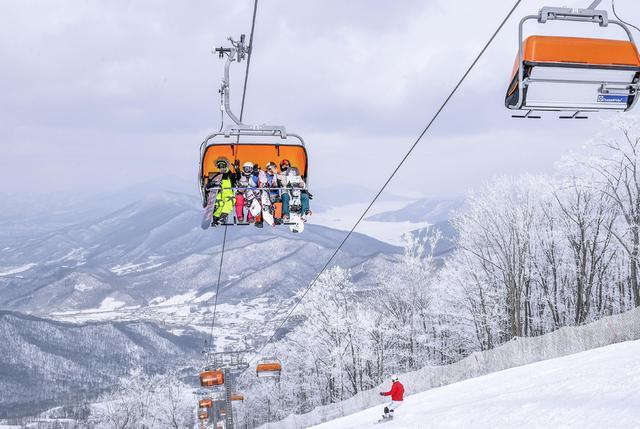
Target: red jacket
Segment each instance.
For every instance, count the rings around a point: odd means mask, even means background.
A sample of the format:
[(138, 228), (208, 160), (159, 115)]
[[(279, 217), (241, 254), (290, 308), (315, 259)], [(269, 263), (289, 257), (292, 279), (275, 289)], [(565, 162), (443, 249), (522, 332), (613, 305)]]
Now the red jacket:
[(385, 396), (391, 396), (392, 401), (403, 401), (404, 390), (404, 386), (398, 381), (392, 383), (392, 385), (391, 390), (387, 392), (383, 392), (384, 397)]

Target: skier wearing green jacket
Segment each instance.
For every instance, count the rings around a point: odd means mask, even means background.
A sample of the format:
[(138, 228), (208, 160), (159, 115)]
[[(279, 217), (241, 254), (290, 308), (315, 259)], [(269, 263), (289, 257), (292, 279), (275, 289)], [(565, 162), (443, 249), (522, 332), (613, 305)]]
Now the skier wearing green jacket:
[(211, 188), (220, 187), (216, 196), (215, 207), (211, 225), (216, 226), (226, 222), (228, 217), (235, 205), (235, 193), (233, 189), (238, 173), (232, 173), (229, 159), (221, 157), (216, 160), (216, 166), (219, 171), (210, 181), (208, 187)]

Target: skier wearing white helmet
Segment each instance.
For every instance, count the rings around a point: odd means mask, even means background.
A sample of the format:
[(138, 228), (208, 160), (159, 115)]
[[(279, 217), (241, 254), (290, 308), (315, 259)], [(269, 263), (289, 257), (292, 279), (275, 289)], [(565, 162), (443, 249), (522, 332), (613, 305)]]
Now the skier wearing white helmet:
[(392, 385), (391, 389), (386, 392), (380, 392), (379, 394), (382, 396), (390, 396), (392, 401), (385, 406), (384, 411), (383, 419), (392, 419), (394, 414), (395, 409), (402, 405), (403, 401), (404, 391), (404, 387), (400, 381), (397, 375), (392, 375), (391, 379)]
[(258, 181), (257, 176), (253, 174), (254, 168), (254, 164), (248, 160), (243, 165), (237, 180), (236, 182), (237, 186), (236, 201), (235, 208), (237, 221), (243, 223), (245, 218), (244, 214), (245, 206), (247, 209), (247, 222), (254, 222), (254, 217), (251, 211), (252, 204), (259, 204), (256, 200), (256, 194), (258, 186)]

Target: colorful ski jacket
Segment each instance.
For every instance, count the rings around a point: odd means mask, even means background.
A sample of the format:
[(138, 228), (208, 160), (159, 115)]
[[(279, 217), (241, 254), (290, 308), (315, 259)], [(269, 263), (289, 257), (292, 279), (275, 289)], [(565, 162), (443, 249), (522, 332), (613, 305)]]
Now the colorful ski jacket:
[(392, 384), (391, 390), (387, 392), (383, 392), (384, 397), (385, 396), (391, 396), (392, 401), (403, 401), (404, 390), (404, 386), (399, 382), (401, 381), (397, 381)]

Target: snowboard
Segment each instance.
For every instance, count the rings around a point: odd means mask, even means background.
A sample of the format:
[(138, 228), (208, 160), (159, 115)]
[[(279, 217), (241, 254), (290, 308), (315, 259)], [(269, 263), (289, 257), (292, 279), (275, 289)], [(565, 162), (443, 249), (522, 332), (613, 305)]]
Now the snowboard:
[(253, 198), (250, 203), (249, 206), (249, 211), (254, 218), (261, 214), (262, 208), (260, 203), (257, 198)]
[(304, 226), (305, 224), (301, 217), (299, 213), (291, 212), (289, 218), (289, 222), (292, 223), (289, 227), (291, 232), (296, 233), (302, 233), (304, 230)]
[[(268, 190), (262, 190), (260, 197), (262, 209), (262, 218), (264, 222), (271, 226), (274, 226), (274, 218), (271, 209), (271, 202)], [(268, 183), (266, 172), (261, 170), (259, 173), (259, 182), (262, 186)]]
[(297, 168), (292, 168), (292, 175), (288, 176), (288, 186), (293, 189), (289, 190), (290, 196), (290, 200), (289, 204), (290, 208), (290, 211), (295, 212), (301, 211), (302, 206), (301, 197), (301, 193), (304, 186), (302, 178), (298, 173)]
[(204, 230), (208, 229), (211, 225), (212, 220), (215, 209), (216, 203), (216, 199), (218, 191), (216, 190), (209, 190), (207, 198), (207, 203), (205, 207), (203, 216), (201, 224), (202, 229)]
[(384, 417), (380, 419), (376, 422), (376, 424), (380, 424), (388, 422), (393, 421), (393, 416), (389, 416), (391, 417)]
[(271, 211), (271, 202), (269, 194), (269, 191), (263, 190), (261, 194), (262, 216), (263, 221), (269, 225), (273, 227), (275, 223), (273, 215)]

